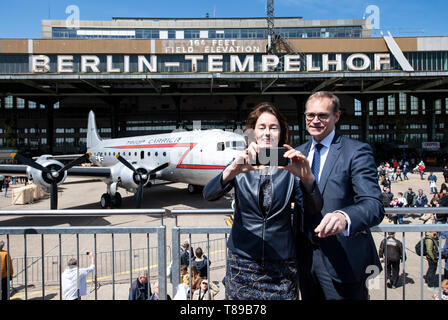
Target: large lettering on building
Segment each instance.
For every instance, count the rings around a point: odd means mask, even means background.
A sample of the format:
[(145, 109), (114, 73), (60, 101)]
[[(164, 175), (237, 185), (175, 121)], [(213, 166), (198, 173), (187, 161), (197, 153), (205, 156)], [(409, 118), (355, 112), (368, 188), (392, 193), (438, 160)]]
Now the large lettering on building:
[[(340, 71), (377, 71), (390, 69), (391, 60), (389, 53), (375, 53), (370, 55), (362, 53), (355, 53), (351, 54), (295, 54), (287, 55), (251, 54), (195, 54), (179, 55), (174, 54), (168, 55), (97, 55), (31, 55), (30, 64), (30, 72), (35, 73), (145, 73), (170, 72), (211, 72), (215, 73), (226, 72), (233, 72), (237, 73), (244, 72), (315, 72)], [(216, 53), (219, 47), (214, 47)]]

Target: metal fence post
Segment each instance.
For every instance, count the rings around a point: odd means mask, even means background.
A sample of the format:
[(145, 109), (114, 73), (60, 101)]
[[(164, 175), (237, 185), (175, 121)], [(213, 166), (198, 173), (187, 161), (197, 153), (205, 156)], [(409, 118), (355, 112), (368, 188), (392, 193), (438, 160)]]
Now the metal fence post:
[(167, 294), (166, 259), (166, 226), (160, 226), (157, 233), (158, 237), (158, 271), (159, 293), (159, 300), (167, 300)]
[(180, 276), (180, 231), (179, 227), (176, 226), (172, 228), (172, 256), (171, 275), (172, 283), (173, 297), (175, 296), (176, 292), (176, 290), (181, 281)]

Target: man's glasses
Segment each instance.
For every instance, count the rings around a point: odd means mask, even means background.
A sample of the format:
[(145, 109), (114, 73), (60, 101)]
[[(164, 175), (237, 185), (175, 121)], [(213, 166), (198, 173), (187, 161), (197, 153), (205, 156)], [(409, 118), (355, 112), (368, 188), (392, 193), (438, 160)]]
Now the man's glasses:
[(319, 121), (327, 121), (329, 118), (331, 114), (329, 113), (307, 113), (309, 112), (305, 113), (306, 120), (310, 121), (314, 120), (317, 115)]

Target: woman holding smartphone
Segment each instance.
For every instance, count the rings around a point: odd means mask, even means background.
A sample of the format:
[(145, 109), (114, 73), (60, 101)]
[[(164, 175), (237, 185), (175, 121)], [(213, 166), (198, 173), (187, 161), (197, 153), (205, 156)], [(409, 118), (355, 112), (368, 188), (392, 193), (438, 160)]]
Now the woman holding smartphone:
[[(247, 149), (239, 154), (236, 159), (206, 185), (203, 191), (204, 198), (211, 201), (218, 199), (235, 187), (235, 206), (234, 219), (228, 245), (226, 275), (223, 281), (226, 291), (226, 299), (236, 300), (297, 299), (296, 277), (297, 278), (295, 239), (296, 228), (300, 226), (302, 215), (318, 213), (322, 207), (322, 200), (309, 164), (306, 157), (288, 145), (289, 135), (288, 125), (285, 119), (274, 105), (266, 101), (256, 106), (248, 117), (246, 130), (253, 134), (254, 141), (250, 143)], [(287, 166), (277, 166), (271, 162), (270, 166), (254, 166), (254, 160), (259, 152), (265, 148), (274, 148), (283, 145), (287, 150), (283, 156), (290, 160)]]

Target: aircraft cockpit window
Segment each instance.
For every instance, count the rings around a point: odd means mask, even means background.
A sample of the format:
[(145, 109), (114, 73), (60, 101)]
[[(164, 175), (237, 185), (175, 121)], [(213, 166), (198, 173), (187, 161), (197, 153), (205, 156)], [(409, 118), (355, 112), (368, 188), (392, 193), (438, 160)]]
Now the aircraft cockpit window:
[(223, 151), (225, 150), (225, 146), (224, 142), (218, 142), (217, 145), (217, 151)]
[[(230, 148), (236, 150), (244, 150), (246, 146), (245, 142), (241, 141), (229, 141), (231, 142), (227, 142), (230, 144)], [(226, 141), (226, 145), (227, 147), (227, 143)]]

